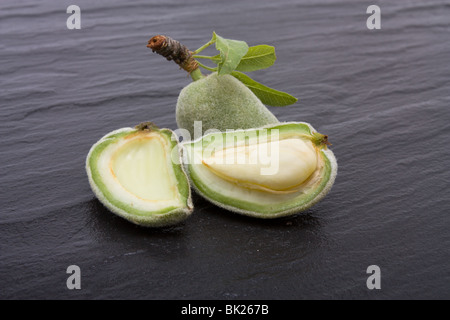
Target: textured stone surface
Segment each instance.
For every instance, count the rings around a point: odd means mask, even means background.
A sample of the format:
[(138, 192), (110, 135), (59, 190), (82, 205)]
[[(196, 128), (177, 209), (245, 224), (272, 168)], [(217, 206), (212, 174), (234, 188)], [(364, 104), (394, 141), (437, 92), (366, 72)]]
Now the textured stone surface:
[[(366, 29), (367, 5), (350, 0), (332, 1), (212, 1), (204, 2), (165, 1), (109, 2), (76, 1), (82, 12), (82, 30), (66, 30), (66, 9), (72, 2), (0, 1), (0, 133), (2, 142), (0, 152), (0, 298), (70, 298), (220, 299), (385, 298), (450, 298), (449, 208), (450, 152), (446, 142), (450, 136), (449, 5), (443, 1), (375, 1), (382, 9), (382, 30)], [(191, 82), (183, 70), (145, 48), (152, 35), (164, 33), (195, 49), (210, 39), (213, 30), (224, 37), (247, 41), (250, 46), (265, 43), (276, 47), (278, 60), (272, 68), (252, 73), (255, 80), (300, 98), (296, 105), (270, 109), (280, 121), (306, 121), (328, 136), (339, 164), (339, 173), (332, 191), (325, 199), (304, 214), (289, 219), (262, 221), (231, 214), (196, 197), (194, 215), (181, 226), (162, 230), (142, 229), (108, 212), (93, 196), (83, 167), (90, 146), (109, 131), (150, 120), (162, 127), (176, 129), (175, 107), (179, 91)], [(370, 292), (366, 287), (368, 265), (379, 264), (382, 274), (382, 290)], [(74, 263), (81, 268), (82, 290), (66, 289), (66, 268)]]

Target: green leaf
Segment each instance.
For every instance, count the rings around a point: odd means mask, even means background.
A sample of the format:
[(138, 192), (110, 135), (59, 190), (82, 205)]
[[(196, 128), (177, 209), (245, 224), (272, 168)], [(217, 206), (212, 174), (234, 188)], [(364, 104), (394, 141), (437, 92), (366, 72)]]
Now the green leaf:
[(215, 40), (216, 48), (220, 53), (221, 60), (218, 64), (218, 74), (221, 75), (225, 74), (229, 74), (235, 70), (242, 58), (247, 52), (249, 48), (246, 42), (242, 41), (226, 39), (221, 37), (214, 32), (212, 40)]
[(273, 65), (276, 59), (275, 50), (274, 46), (264, 45), (259, 45), (250, 47), (247, 53), (241, 60), (235, 71), (249, 72), (267, 68)]
[[(265, 45), (259, 45), (255, 46), (249, 47), (247, 54), (243, 56), (235, 70), (243, 72), (249, 72), (267, 68), (273, 65), (276, 59), (275, 48), (271, 46)], [(217, 64), (221, 61), (220, 54), (209, 58), (211, 61)]]
[(286, 106), (295, 103), (298, 99), (284, 92), (279, 91), (268, 87), (261, 84), (255, 81), (245, 74), (235, 71), (230, 74), (239, 80), (245, 85), (260, 99), (263, 104), (271, 106)]

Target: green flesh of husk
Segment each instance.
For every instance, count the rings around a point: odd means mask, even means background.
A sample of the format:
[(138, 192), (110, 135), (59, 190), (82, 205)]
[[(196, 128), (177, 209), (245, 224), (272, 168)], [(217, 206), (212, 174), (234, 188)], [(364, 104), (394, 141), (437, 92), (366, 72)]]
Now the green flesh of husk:
[(86, 168), (90, 184), (94, 193), (103, 204), (114, 213), (136, 224), (151, 227), (159, 227), (172, 225), (181, 222), (189, 216), (193, 211), (189, 182), (181, 164), (172, 161), (172, 156), (179, 157), (177, 140), (172, 140), (173, 131), (166, 129), (139, 130), (131, 128), (123, 128), (106, 135), (91, 148), (86, 161)]

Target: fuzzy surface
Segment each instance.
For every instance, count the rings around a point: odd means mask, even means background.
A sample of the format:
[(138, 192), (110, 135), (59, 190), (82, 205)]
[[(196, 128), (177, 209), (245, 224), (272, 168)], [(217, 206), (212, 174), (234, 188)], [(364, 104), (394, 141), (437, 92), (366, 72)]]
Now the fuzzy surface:
[(228, 129), (248, 129), (278, 123), (277, 119), (255, 95), (251, 90), (234, 77), (230, 75), (218, 75), (214, 73), (204, 78), (193, 82), (187, 86), (180, 92), (177, 103), (176, 114), (176, 119), (178, 127), (188, 130), (192, 139), (199, 138), (198, 134), (194, 137), (194, 121), (202, 121), (203, 134), (206, 130), (215, 129), (222, 131)]

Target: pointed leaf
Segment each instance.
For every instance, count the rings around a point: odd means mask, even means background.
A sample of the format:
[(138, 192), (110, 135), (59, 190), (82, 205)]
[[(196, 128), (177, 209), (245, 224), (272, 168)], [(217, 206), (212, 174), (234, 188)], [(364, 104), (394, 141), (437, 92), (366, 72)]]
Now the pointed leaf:
[(215, 33), (213, 35), (213, 39), (215, 39), (216, 49), (220, 51), (221, 60), (218, 64), (218, 74), (221, 75), (225, 74), (229, 74), (235, 70), (239, 63), (242, 57), (247, 53), (248, 49), (248, 45), (244, 41), (232, 40), (223, 38)]
[[(249, 72), (267, 68), (273, 65), (276, 59), (275, 48), (271, 46), (265, 45), (259, 45), (250, 47), (247, 53), (241, 60), (239, 64), (234, 70), (244, 72)], [(211, 61), (217, 64), (221, 61), (220, 54), (215, 56), (211, 57)]]
[(295, 103), (298, 99), (292, 96), (287, 93), (276, 90), (263, 85), (255, 81), (245, 74), (237, 71), (235, 71), (230, 74), (239, 80), (245, 85), (260, 99), (263, 104), (273, 106), (286, 106)]
[(254, 46), (250, 47), (247, 53), (241, 60), (239, 64), (236, 69), (236, 71), (249, 72), (267, 68), (273, 65), (276, 59), (275, 50), (274, 46), (264, 45)]

